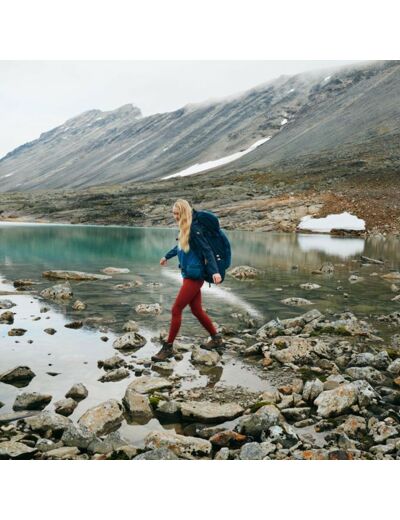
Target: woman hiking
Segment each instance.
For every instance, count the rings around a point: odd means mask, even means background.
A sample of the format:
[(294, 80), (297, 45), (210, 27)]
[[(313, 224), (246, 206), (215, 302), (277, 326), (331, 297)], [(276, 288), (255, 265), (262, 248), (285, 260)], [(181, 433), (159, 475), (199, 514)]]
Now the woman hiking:
[(163, 341), (161, 350), (151, 357), (152, 361), (162, 361), (173, 356), (173, 343), (179, 331), (182, 319), (182, 313), (185, 307), (189, 304), (192, 313), (210, 334), (212, 339), (200, 347), (210, 350), (214, 349), (219, 350), (224, 346), (221, 336), (217, 331), (210, 318), (202, 308), (201, 295), (201, 288), (204, 283), (205, 265), (202, 259), (204, 257), (208, 267), (208, 271), (212, 276), (214, 283), (218, 284), (222, 280), (213, 251), (204, 236), (200, 225), (196, 217), (197, 212), (185, 199), (178, 199), (173, 206), (173, 215), (179, 226), (178, 244), (167, 253), (160, 261), (160, 265), (166, 266), (167, 260), (177, 255), (179, 260), (183, 282), (171, 310), (172, 316), (168, 338)]

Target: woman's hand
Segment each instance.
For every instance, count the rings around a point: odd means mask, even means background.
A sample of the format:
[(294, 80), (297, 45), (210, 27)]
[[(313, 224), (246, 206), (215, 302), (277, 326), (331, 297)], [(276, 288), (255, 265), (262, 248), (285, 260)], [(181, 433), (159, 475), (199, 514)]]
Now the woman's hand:
[(160, 261), (160, 265), (164, 266), (167, 265), (167, 260), (164, 256)]
[(222, 278), (220, 274), (221, 273), (216, 273), (214, 274), (213, 275), (213, 280), (215, 284), (221, 283), (222, 279)]

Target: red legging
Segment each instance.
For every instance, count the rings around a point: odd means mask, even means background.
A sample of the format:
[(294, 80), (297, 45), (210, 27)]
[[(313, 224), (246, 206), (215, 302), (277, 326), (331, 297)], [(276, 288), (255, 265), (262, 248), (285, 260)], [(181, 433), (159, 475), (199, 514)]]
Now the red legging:
[(201, 288), (204, 283), (204, 280), (196, 280), (188, 278), (183, 278), (183, 283), (173, 305), (171, 310), (172, 314), (172, 318), (167, 343), (173, 343), (181, 325), (183, 309), (189, 304), (193, 315), (195, 316), (211, 335), (215, 335), (217, 332), (215, 327), (209, 317), (202, 308), (201, 297)]

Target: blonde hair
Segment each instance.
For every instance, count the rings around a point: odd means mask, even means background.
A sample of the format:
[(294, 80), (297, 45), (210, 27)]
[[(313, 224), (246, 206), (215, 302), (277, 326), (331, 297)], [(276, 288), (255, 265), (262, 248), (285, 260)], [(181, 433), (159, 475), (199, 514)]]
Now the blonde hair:
[(192, 209), (188, 201), (184, 199), (179, 199), (174, 203), (173, 208), (179, 211), (180, 218), (179, 219), (179, 244), (182, 250), (187, 253), (190, 249), (189, 242), (190, 234), (190, 230), (192, 222)]

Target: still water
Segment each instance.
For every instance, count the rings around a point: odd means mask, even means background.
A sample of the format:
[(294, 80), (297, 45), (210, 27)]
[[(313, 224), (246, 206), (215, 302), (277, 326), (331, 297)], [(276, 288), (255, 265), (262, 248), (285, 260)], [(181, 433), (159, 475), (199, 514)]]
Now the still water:
[[(12, 310), (16, 313), (14, 326), (28, 330), (24, 336), (15, 338), (7, 335), (10, 325), (0, 325), (0, 373), (18, 365), (29, 365), (37, 375), (28, 386), (29, 390), (53, 394), (52, 403), (61, 398), (74, 382), (83, 382), (89, 390), (89, 397), (80, 403), (71, 418), (76, 420), (87, 408), (111, 397), (121, 399), (131, 378), (111, 383), (101, 383), (97, 380), (103, 373), (97, 366), (97, 361), (118, 353), (112, 347), (112, 340), (122, 332), (122, 325), (129, 319), (136, 320), (148, 341), (145, 347), (134, 354), (133, 360), (147, 359), (160, 347), (150, 339), (169, 327), (170, 309), (182, 281), (176, 257), (168, 261), (166, 268), (159, 265), (160, 258), (176, 244), (177, 229), (167, 228), (138, 228), (91, 226), (10, 224), (0, 223), (0, 298), (10, 299), (17, 305)], [(257, 281), (240, 281), (228, 276), (222, 285), (209, 287), (205, 282), (202, 291), (203, 305), (215, 323), (234, 328), (238, 326), (237, 313), (250, 316), (260, 324), (278, 316), (282, 319), (300, 314), (314, 307), (323, 312), (351, 311), (359, 317), (369, 318), (378, 328), (383, 326), (374, 318), (380, 314), (386, 314), (400, 309), (400, 303), (391, 300), (395, 294), (391, 289), (391, 283), (380, 275), (400, 268), (400, 240), (396, 238), (337, 238), (326, 235), (288, 234), (236, 231), (226, 231), (232, 246), (232, 266), (249, 265), (262, 270)], [(241, 385), (260, 393), (274, 385), (268, 373), (246, 361), (228, 357), (223, 366), (211, 371), (199, 370), (191, 365), (189, 351), (181, 362), (175, 362), (175, 373), (186, 376), (181, 387), (209, 385)], [(42, 278), (42, 272), (51, 269), (74, 270), (98, 273), (108, 266), (130, 269), (130, 273), (114, 275), (110, 280), (71, 282), (75, 298), (87, 303), (87, 311), (72, 311), (71, 303), (62, 306), (45, 302), (50, 312), (40, 313), (43, 302), (36, 294), (53, 283)], [(204, 340), (208, 334), (186, 308), (179, 335)], [(121, 432), (130, 440), (140, 443), (148, 430), (167, 428), (154, 419), (146, 425), (123, 425)], [(11, 411), (15, 396), (22, 390), (0, 383), (0, 400), (5, 404), (0, 413)], [(20, 278), (36, 281), (32, 294), (1, 295), (14, 289), (11, 282)], [(102, 318), (101, 329), (95, 327), (73, 330), (63, 327), (68, 321), (85, 318)], [(134, 311), (138, 303), (160, 303), (164, 311), (158, 316), (142, 316)], [(294, 296), (309, 299), (313, 305), (302, 307), (287, 306), (280, 301)], [(332, 262), (335, 267), (334, 275), (316, 275), (311, 273), (325, 262)], [(360, 255), (385, 260), (385, 265), (360, 266)], [(308, 282), (320, 284), (320, 288), (312, 291), (301, 289), (299, 285)], [(136, 280), (143, 282), (139, 286), (126, 289), (115, 287)], [(348, 281), (350, 274), (356, 274), (363, 279), (355, 284)], [(58, 332), (52, 337), (43, 331), (48, 327), (54, 327)], [(100, 338), (106, 334), (110, 339), (105, 343)]]

